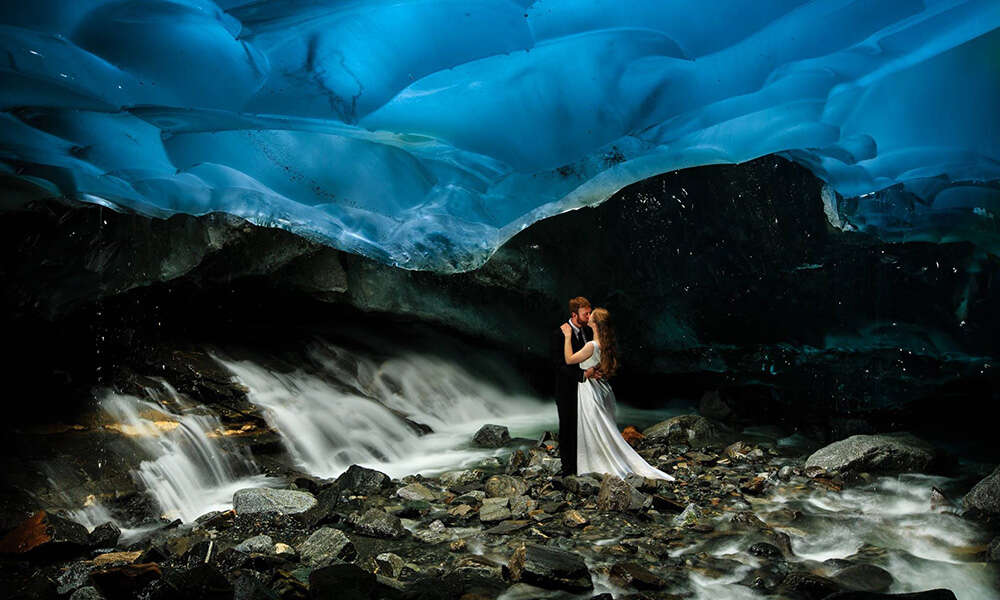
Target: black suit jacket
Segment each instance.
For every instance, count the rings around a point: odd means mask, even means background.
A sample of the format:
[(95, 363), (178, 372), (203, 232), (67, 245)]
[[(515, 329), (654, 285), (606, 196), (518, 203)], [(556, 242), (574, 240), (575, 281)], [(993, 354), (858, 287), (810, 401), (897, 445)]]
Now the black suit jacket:
[[(584, 381), (584, 370), (579, 368), (579, 364), (569, 365), (565, 364), (564, 349), (564, 335), (560, 329), (556, 329), (555, 333), (552, 338), (552, 349), (551, 354), (556, 374), (556, 397), (559, 398), (570, 389), (574, 398), (576, 397), (576, 383)], [(581, 343), (575, 336), (571, 336), (571, 346), (574, 354), (583, 348), (585, 342)], [(589, 326), (584, 326), (582, 330), (586, 341), (592, 341), (593, 333)]]

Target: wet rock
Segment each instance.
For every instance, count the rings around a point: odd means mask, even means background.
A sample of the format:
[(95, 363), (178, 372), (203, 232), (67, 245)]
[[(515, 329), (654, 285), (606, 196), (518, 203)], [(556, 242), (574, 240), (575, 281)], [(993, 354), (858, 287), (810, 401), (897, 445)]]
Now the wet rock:
[(341, 563), (320, 568), (312, 571), (309, 576), (309, 584), (310, 598), (318, 600), (322, 599), (353, 600), (367, 600), (378, 597), (377, 592), (379, 586), (375, 575), (366, 571), (358, 566), (350, 563)]
[(941, 456), (930, 444), (908, 433), (891, 433), (874, 435), (855, 435), (822, 448), (808, 457), (805, 464), (806, 468), (819, 466), (828, 471), (835, 471), (845, 474), (858, 474), (864, 472), (877, 475), (910, 472), (929, 472)]
[(67, 594), (79, 588), (85, 584), (89, 578), (90, 573), (93, 567), (91, 563), (85, 562), (77, 562), (71, 564), (62, 571), (56, 578), (57, 587), (56, 592), (61, 595)]
[(505, 520), (497, 525), (484, 531), (484, 533), (492, 535), (508, 535), (524, 528), (531, 524), (531, 521), (525, 520)]
[(673, 518), (672, 523), (673, 525), (678, 527), (698, 525), (704, 520), (704, 513), (696, 504), (692, 503), (686, 506), (684, 510)]
[(508, 428), (504, 426), (487, 424), (483, 426), (475, 435), (473, 439), (476, 444), (481, 447), (492, 448), (496, 448), (503, 447), (511, 441)]
[(673, 499), (661, 494), (652, 494), (651, 499), (653, 508), (658, 511), (674, 514), (678, 514), (684, 511), (685, 505), (682, 504)]
[(562, 518), (563, 525), (570, 528), (578, 528), (587, 525), (589, 522), (579, 511), (571, 509), (564, 512)]
[(89, 543), (92, 548), (107, 549), (114, 548), (121, 534), (120, 528), (114, 523), (110, 521), (95, 528), (89, 535)]
[(733, 515), (730, 521), (730, 525), (734, 530), (745, 531), (758, 531), (766, 529), (767, 525), (754, 513), (749, 511), (740, 511)]
[(601, 487), (601, 482), (593, 477), (586, 475), (581, 476), (571, 475), (563, 478), (562, 482), (567, 490), (581, 497), (588, 497), (598, 493)]
[(958, 508), (954, 502), (942, 491), (936, 487), (932, 487), (930, 497), (930, 507), (932, 511), (939, 512), (954, 512), (958, 511)]
[(529, 465), (531, 458), (524, 450), (518, 449), (511, 454), (507, 464), (506, 473), (509, 474), (515, 474), (519, 472)]
[(1000, 515), (1000, 465), (991, 474), (976, 484), (963, 499), (963, 507), (967, 510), (973, 510), (990, 515)]
[(427, 528), (418, 530), (413, 532), (414, 537), (428, 544), (436, 544), (443, 543), (449, 540), (451, 536), (448, 532), (446, 527), (443, 522), (439, 520), (435, 520), (429, 524)]
[(778, 478), (783, 481), (788, 481), (792, 478), (795, 473), (795, 469), (790, 465), (785, 465), (779, 469), (778, 474)]
[(96, 570), (91, 572), (91, 580), (97, 589), (110, 600), (129, 599), (136, 597), (139, 591), (152, 582), (161, 578), (162, 572), (158, 564), (152, 563), (139, 564), (119, 566)]
[(449, 488), (453, 488), (459, 486), (463, 486), (479, 484), (482, 480), (484, 474), (481, 470), (475, 469), (468, 470), (452, 471), (444, 473), (440, 476), (440, 480), (443, 485)]
[(841, 590), (835, 582), (827, 578), (807, 572), (797, 571), (788, 574), (778, 587), (779, 591), (795, 598), (800, 598), (804, 600), (822, 600)]
[(401, 557), (393, 553), (383, 553), (375, 556), (375, 573), (387, 576), (394, 579), (399, 577), (402, 572), (405, 562)]
[(397, 490), (396, 494), (402, 499), (414, 501), (422, 501), (433, 502), (439, 498), (439, 493), (420, 483), (412, 483)]
[(845, 590), (873, 592), (888, 592), (894, 581), (893, 576), (886, 570), (872, 564), (856, 564), (843, 569), (834, 574), (831, 578)]
[(274, 545), (273, 539), (269, 536), (265, 535), (258, 535), (246, 539), (234, 548), (238, 551), (247, 554), (269, 554), (273, 551)]
[(136, 551), (116, 552), (101, 554), (93, 558), (93, 565), (100, 567), (116, 564), (128, 564), (135, 563), (144, 552), (138, 550)]
[(740, 488), (745, 493), (753, 495), (762, 495), (768, 487), (769, 483), (766, 476), (758, 475), (741, 485)]
[(633, 488), (620, 478), (611, 474), (605, 474), (602, 480), (597, 499), (597, 503), (598, 509), (605, 511), (623, 511), (628, 510), (631, 504), (631, 496)]
[(298, 554), (303, 563), (310, 566), (321, 566), (336, 560), (351, 562), (357, 558), (357, 552), (354, 545), (345, 533), (337, 529), (324, 527), (317, 530), (298, 546)]
[(238, 515), (269, 513), (274, 513), (282, 515), (290, 515), (304, 513), (317, 505), (316, 497), (307, 492), (292, 490), (265, 488), (245, 488), (235, 492), (233, 498), (234, 509)]
[(524, 545), (517, 549), (510, 558), (509, 567), (512, 581), (525, 583), (548, 589), (556, 589), (577, 592), (581, 592), (593, 589), (592, 581), (588, 570), (581, 557), (574, 553), (537, 545)]
[(356, 465), (352, 465), (334, 481), (334, 487), (342, 493), (350, 495), (361, 495), (365, 496), (378, 494), (392, 485), (390, 477), (384, 473)]
[(528, 489), (528, 485), (519, 477), (508, 475), (496, 475), (489, 478), (485, 485), (485, 490), (487, 497), (511, 497), (524, 495)]
[(52, 560), (81, 554), (90, 547), (90, 539), (86, 527), (75, 522), (44, 511), (39, 511), (24, 521), (0, 540), (0, 554), (14, 555), (35, 560)]
[(90, 586), (86, 586), (78, 589), (69, 597), (69, 600), (106, 600), (104, 596), (94, 587)]
[(485, 523), (490, 522), (495, 522), (510, 519), (512, 515), (509, 506), (509, 498), (485, 498), (479, 512), (480, 520)]
[(748, 549), (749, 554), (762, 558), (774, 560), (783, 558), (783, 552), (776, 546), (766, 542), (758, 542), (751, 545)]
[(361, 515), (353, 514), (349, 520), (357, 532), (366, 536), (380, 538), (399, 539), (407, 536), (408, 532), (403, 526), (399, 518), (380, 509), (372, 508)]
[(279, 542), (274, 545), (273, 550), (274, 554), (277, 556), (287, 560), (297, 560), (298, 554), (296, 550), (291, 546), (285, 543)]
[(531, 497), (526, 495), (511, 497), (509, 505), (512, 517), (517, 518), (523, 518), (536, 508), (537, 502)]
[(686, 444), (696, 447), (704, 446), (719, 439), (727, 429), (721, 424), (699, 415), (681, 415), (661, 422), (643, 431), (643, 433), (650, 441), (665, 442), (673, 444)]
[(610, 571), (610, 578), (613, 583), (622, 587), (630, 587), (639, 590), (659, 590), (667, 587), (667, 582), (649, 571), (645, 568), (633, 562), (615, 564)]

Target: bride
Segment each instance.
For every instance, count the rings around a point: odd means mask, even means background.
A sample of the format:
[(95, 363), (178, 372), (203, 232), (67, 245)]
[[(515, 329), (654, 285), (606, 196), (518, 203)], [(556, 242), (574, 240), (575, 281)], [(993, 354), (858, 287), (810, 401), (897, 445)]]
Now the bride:
[(616, 401), (614, 393), (606, 380), (613, 376), (618, 366), (615, 334), (610, 324), (608, 310), (596, 307), (590, 315), (589, 323), (594, 333), (594, 339), (586, 343), (580, 351), (574, 354), (571, 347), (571, 327), (567, 322), (562, 325), (564, 337), (564, 357), (567, 364), (578, 364), (582, 370), (597, 366), (604, 377), (586, 379), (578, 385), (577, 458), (577, 474), (592, 473), (610, 473), (622, 478), (633, 473), (649, 479), (674, 480), (672, 476), (649, 465), (624, 439), (618, 430), (615, 418)]

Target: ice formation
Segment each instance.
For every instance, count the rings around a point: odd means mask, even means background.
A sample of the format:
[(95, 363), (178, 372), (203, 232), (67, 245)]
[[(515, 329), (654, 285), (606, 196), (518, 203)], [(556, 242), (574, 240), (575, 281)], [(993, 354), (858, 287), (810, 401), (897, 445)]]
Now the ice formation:
[(738, 162), (780, 152), (806, 165), (840, 194), (838, 220), (898, 239), (971, 240), (995, 251), (1000, 247), (1000, 3), (995, 0), (735, 0), (700, 2), (673, 0), (272, 0), (37, 0), (1, 6), (0, 171), (54, 193), (154, 216), (223, 211), (404, 267), (450, 271), (476, 267), (515, 232), (545, 216), (604, 200), (619, 188), (654, 174), (697, 165)]

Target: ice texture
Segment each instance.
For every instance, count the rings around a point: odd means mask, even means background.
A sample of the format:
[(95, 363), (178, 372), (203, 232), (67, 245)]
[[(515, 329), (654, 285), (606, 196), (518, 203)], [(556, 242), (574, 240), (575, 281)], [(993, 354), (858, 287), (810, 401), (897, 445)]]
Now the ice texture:
[(37, 0), (0, 5), (0, 171), (52, 193), (157, 217), (222, 211), (403, 267), (447, 272), (477, 267), (508, 238), (540, 218), (603, 201), (628, 184), (656, 174), (698, 165), (740, 162), (776, 152), (806, 165), (835, 191), (826, 201), (836, 224), (896, 239), (969, 240), (997, 253), (1000, 242), (1000, 3), (995, 0), (718, 0), (706, 3), (675, 0), (274, 0), (270, 2), (189, 0)]

